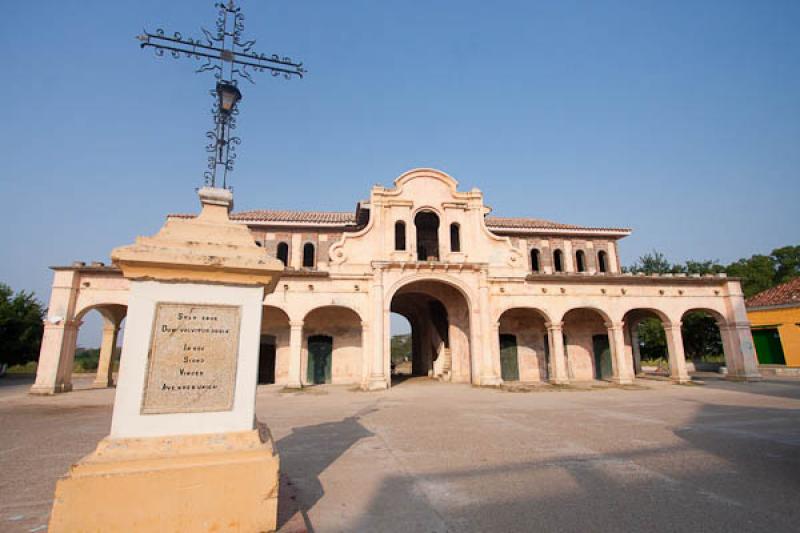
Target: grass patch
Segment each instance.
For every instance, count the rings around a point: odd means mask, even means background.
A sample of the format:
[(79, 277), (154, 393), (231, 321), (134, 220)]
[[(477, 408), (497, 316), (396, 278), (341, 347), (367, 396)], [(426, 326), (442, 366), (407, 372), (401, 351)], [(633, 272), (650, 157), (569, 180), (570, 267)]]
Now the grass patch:
[(23, 365), (16, 365), (8, 367), (6, 371), (7, 374), (35, 374), (38, 366), (36, 361), (31, 361)]

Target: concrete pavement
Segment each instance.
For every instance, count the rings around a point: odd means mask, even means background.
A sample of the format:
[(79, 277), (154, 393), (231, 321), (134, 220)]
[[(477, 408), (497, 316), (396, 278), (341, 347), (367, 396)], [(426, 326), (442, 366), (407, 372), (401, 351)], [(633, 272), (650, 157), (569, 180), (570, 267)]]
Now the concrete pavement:
[[(612, 530), (797, 531), (800, 514), (800, 380), (774, 378), (758, 383), (730, 383), (709, 376), (703, 386), (678, 386), (662, 381), (640, 380), (640, 387), (521, 392), (509, 392), (412, 379), (384, 392), (365, 393), (338, 386), (324, 386), (290, 394), (273, 385), (258, 388), (258, 415), (269, 424), (281, 455), (281, 464), (306, 523), (313, 531), (608, 531)], [(46, 524), (55, 481), (72, 463), (91, 450), (109, 429), (113, 390), (83, 390), (53, 397), (27, 396), (27, 383), (0, 382), (0, 531), (34, 531)]]

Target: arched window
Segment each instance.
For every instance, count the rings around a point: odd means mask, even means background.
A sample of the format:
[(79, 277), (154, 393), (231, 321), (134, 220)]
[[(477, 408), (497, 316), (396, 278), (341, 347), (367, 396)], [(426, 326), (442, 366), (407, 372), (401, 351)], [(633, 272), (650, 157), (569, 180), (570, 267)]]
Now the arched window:
[(586, 270), (585, 257), (585, 253), (581, 250), (576, 251), (576, 267), (578, 272), (585, 272)]
[(531, 265), (531, 270), (534, 272), (540, 272), (540, 251), (537, 249), (532, 249), (530, 253)]
[(277, 247), (277, 258), (285, 265), (283, 266), (288, 266), (288, 260), (289, 248), (287, 242), (280, 242)]
[(428, 211), (421, 211), (416, 215), (414, 220), (416, 228), (417, 244), (417, 256), (419, 261), (439, 261), (439, 245), (438, 238), (439, 218), (435, 213)]
[(563, 272), (563, 252), (558, 249), (553, 252), (553, 258), (554, 268), (555, 272)]
[(304, 267), (313, 268), (315, 265), (315, 251), (313, 243), (305, 243), (303, 250), (303, 261), (302, 266)]
[(395, 224), (395, 250), (402, 251), (406, 249), (406, 224), (402, 221), (397, 221)]
[(450, 226), (450, 236), (451, 252), (461, 252), (460, 241), (460, 226), (456, 223), (452, 223)]
[(598, 270), (601, 272), (607, 272), (607, 253), (604, 251), (599, 251), (598, 254)]

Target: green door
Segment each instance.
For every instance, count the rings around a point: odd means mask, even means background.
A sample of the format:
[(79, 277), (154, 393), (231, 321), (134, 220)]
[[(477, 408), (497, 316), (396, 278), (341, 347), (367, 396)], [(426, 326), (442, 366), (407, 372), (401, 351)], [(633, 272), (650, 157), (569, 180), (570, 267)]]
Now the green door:
[(501, 376), (504, 381), (519, 381), (519, 373), (517, 351), (517, 341), (515, 336), (510, 334), (501, 334), (499, 340), (500, 344)]
[(610, 377), (613, 375), (610, 352), (609, 340), (607, 335), (596, 335), (592, 337), (595, 366), (595, 378), (599, 380)]
[(315, 335), (308, 338), (308, 367), (307, 378), (309, 383), (316, 384), (331, 383), (332, 351), (333, 338), (329, 336), (319, 335)]
[(759, 364), (785, 365), (785, 360), (779, 333), (777, 329), (773, 328), (767, 329), (756, 329), (752, 331), (753, 339), (757, 354)]

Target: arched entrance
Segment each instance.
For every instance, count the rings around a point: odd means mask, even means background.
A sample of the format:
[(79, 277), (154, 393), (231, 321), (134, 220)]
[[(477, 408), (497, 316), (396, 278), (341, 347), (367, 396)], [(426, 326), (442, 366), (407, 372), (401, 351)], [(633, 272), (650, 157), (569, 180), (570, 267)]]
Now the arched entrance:
[(99, 315), (102, 329), (102, 335), (99, 345), (92, 343), (88, 346), (83, 346), (77, 341), (72, 361), (72, 370), (82, 372), (95, 372), (95, 377), (91, 387), (96, 388), (112, 387), (115, 385), (114, 374), (118, 370), (121, 347), (121, 333), (127, 312), (127, 306), (116, 304), (106, 304), (102, 305), (95, 305), (82, 310), (76, 315), (76, 322), (78, 329), (76, 340), (80, 341), (80, 328), (88, 321), (92, 321), (95, 314)]
[(646, 308), (638, 308), (627, 311), (623, 318), (625, 333), (626, 350), (630, 347), (629, 355), (636, 375), (657, 374), (668, 375), (672, 372), (676, 372), (675, 364), (672, 360), (676, 354), (670, 353), (668, 346), (667, 331), (671, 325), (665, 314), (655, 310)]
[[(119, 353), (120, 329), (127, 313), (127, 305), (115, 303), (92, 303), (81, 308), (72, 319), (53, 321), (46, 321), (40, 355), (37, 365), (36, 381), (30, 390), (34, 394), (51, 394), (71, 391), (73, 387), (72, 378), (73, 370), (78, 366), (83, 366), (81, 370), (93, 372), (95, 376), (90, 386), (94, 388), (102, 388), (114, 385), (115, 358)], [(87, 349), (81, 349), (76, 362), (76, 351), (80, 329), (87, 316), (90, 323), (89, 330), (101, 324), (90, 324), (98, 319), (98, 314), (102, 326), (102, 337), (98, 347), (93, 341)]]
[(569, 311), (564, 315), (563, 322), (564, 348), (569, 379), (578, 381), (599, 380), (612, 380), (614, 376), (614, 368), (607, 327), (608, 317), (596, 309), (588, 308), (577, 308)]
[(357, 383), (361, 378), (362, 360), (362, 320), (356, 312), (347, 307), (332, 305), (313, 309), (304, 317), (303, 326), (301, 377), (303, 384), (309, 385), (331, 383)]
[(550, 378), (548, 337), (546, 326), (546, 317), (542, 312), (531, 308), (512, 308), (503, 312), (499, 319), (499, 336), (501, 377), (504, 381), (545, 382)]
[(471, 353), (470, 349), (469, 306), (465, 297), (458, 289), (442, 281), (434, 280), (421, 280), (404, 285), (393, 295), (389, 310), (406, 318), (411, 328), (411, 374), (415, 376), (429, 376), (448, 381), (469, 382), (471, 378)]
[(698, 366), (715, 369), (722, 365), (726, 366), (729, 372), (738, 373), (740, 370), (734, 357), (730, 357), (729, 351), (723, 341), (723, 334), (722, 330), (726, 328), (727, 323), (724, 317), (716, 311), (708, 309), (692, 309), (685, 312), (681, 318), (681, 335), (686, 359), (692, 362), (694, 367)]

